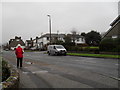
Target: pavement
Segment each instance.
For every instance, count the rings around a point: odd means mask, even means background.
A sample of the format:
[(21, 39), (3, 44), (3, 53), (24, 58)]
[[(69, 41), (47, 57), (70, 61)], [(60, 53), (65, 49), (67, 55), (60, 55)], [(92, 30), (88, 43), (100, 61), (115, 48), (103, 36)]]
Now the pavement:
[[(66, 56), (49, 56), (43, 52), (25, 52), (24, 55), (23, 69), (18, 69), (20, 74), (20, 88), (118, 88), (119, 77), (118, 76), (118, 60), (112, 59), (93, 58), (85, 57)], [(13, 51), (4, 51), (3, 56), (9, 63), (16, 67), (16, 59)]]

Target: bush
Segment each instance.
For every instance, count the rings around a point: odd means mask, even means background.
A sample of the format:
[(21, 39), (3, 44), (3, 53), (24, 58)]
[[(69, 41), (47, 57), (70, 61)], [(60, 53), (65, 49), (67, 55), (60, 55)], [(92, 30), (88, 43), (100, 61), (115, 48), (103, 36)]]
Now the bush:
[(9, 70), (7, 62), (6, 63), (3, 59), (2, 62), (2, 81), (5, 81), (10, 75), (10, 70)]
[(99, 47), (100, 47), (100, 51), (105, 51), (112, 52), (116, 52), (120, 51), (120, 38), (114, 39), (109, 39), (105, 38), (107, 39), (102, 40)]

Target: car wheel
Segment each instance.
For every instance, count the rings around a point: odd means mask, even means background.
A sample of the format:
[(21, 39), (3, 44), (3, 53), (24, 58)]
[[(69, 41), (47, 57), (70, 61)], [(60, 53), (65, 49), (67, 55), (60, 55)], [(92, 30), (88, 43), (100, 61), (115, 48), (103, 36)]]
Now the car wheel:
[(66, 53), (63, 55), (66, 56)]
[(48, 55), (50, 55), (50, 52), (48, 52)]
[(55, 55), (58, 56), (58, 54), (59, 53), (55, 52)]

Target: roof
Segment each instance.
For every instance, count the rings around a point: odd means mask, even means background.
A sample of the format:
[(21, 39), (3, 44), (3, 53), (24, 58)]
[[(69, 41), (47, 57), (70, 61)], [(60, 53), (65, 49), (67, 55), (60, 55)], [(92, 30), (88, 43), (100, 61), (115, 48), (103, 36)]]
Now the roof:
[[(78, 34), (77, 34), (73, 37), (78, 38), (83, 38), (85, 37)], [(71, 34), (66, 34), (69, 36), (74, 36)]]
[(120, 15), (109, 25), (112, 26), (113, 26), (120, 21)]
[(110, 25), (112, 26), (105, 34), (103, 37), (103, 38), (107, 35), (112, 31), (114, 27), (120, 23), (120, 14)]
[[(61, 34), (51, 33), (51, 37), (55, 37), (64, 38), (66, 35), (65, 34)], [(46, 34), (45, 34), (40, 37), (37, 38), (40, 39), (44, 37), (50, 37), (50, 34), (48, 33)], [(76, 33), (75, 38), (83, 38), (85, 37), (78, 34), (77, 35)], [(72, 34), (67, 34), (67, 35), (72, 36)], [(36, 38), (34, 39), (33, 40), (33, 41), (37, 39)]]
[[(64, 38), (65, 36), (65, 34), (56, 34), (52, 33), (51, 36), (52, 37), (59, 37)], [(39, 38), (47, 37), (50, 37), (50, 34), (48, 33), (43, 35)]]
[(31, 43), (33, 42), (30, 40), (26, 40), (26, 42)]
[(20, 38), (19, 41), (16, 41), (16, 39), (12, 39), (13, 41), (8, 45), (11, 47), (16, 47), (19, 43), (21, 46), (25, 46), (25, 44)]

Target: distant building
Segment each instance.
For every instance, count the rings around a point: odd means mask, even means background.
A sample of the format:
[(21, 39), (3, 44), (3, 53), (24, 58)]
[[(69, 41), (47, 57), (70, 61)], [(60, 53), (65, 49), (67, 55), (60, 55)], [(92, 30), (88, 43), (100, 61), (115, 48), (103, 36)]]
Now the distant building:
[(107, 38), (111, 39), (120, 38), (120, 14), (110, 25), (111, 27), (105, 34), (103, 37), (103, 39)]
[(77, 45), (85, 44), (85, 37), (78, 34), (75, 35), (69, 34), (66, 35), (70, 36), (72, 41), (70, 42), (75, 42), (76, 46)]
[(9, 44), (9, 49), (11, 50), (15, 50), (13, 49), (17, 48), (18, 45), (21, 45), (22, 48), (25, 48), (25, 44), (21, 38), (22, 37), (19, 37), (15, 36), (15, 39), (10, 39)]
[(33, 39), (33, 47), (36, 47), (38, 43), (38, 37), (37, 35), (35, 39)]
[(25, 43), (25, 49), (31, 49), (29, 48), (33, 47), (33, 41), (31, 37), (30, 40), (26, 40)]
[[(33, 47), (36, 47), (36, 49), (41, 49), (45, 47), (46, 49), (46, 47), (50, 42), (50, 34), (48, 33), (41, 36), (42, 37), (37, 37), (34, 39), (33, 40)], [(51, 43), (55, 44), (57, 40), (58, 41), (59, 40), (65, 42), (64, 38), (65, 38), (66, 35), (64, 34), (58, 34), (52, 33), (51, 36)], [(85, 40), (83, 36), (77, 34), (76, 36), (75, 34), (75, 44), (78, 45), (86, 43), (85, 42)], [(68, 34), (71, 38), (72, 41), (70, 42), (73, 42), (72, 35), (70, 34)]]
[[(36, 39), (34, 41), (34, 46), (37, 46), (37, 48), (41, 48), (42, 49), (47, 46), (48, 43), (49, 45), (50, 41), (50, 34), (49, 33), (45, 34), (38, 38), (37, 36)], [(53, 34), (52, 32), (51, 37), (51, 42), (54, 43), (58, 40), (60, 40), (64, 42), (64, 40), (65, 34)], [(35, 42), (36, 42), (36, 43), (35, 44)]]

